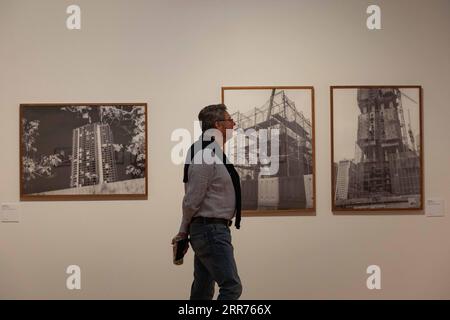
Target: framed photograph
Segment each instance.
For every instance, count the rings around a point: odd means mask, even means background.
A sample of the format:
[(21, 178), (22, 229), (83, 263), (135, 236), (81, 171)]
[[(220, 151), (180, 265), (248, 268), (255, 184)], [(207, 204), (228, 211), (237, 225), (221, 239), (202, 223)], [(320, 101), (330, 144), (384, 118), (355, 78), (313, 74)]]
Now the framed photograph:
[(331, 118), (332, 190), (332, 211), (367, 211), (393, 211), (400, 210), (417, 212), (423, 209), (423, 167), (422, 90), (421, 86), (334, 86), (330, 87)]
[(20, 104), (20, 197), (21, 201), (82, 200), (108, 200), (147, 199), (147, 159), (147, 103), (85, 103), (83, 104)]
[(241, 178), (242, 200), (243, 215), (264, 216), (291, 215), (314, 215), (315, 209), (315, 175), (314, 88), (310, 86), (274, 86), (272, 87), (222, 87), (222, 101), (227, 107), (229, 113), (236, 123), (235, 136), (227, 142), (225, 151), (229, 158), (234, 164)]

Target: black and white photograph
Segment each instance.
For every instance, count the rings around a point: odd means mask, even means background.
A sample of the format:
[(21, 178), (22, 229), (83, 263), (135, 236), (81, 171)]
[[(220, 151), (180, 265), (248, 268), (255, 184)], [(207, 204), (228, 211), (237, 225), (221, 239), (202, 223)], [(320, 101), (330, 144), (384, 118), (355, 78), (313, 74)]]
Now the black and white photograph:
[(233, 138), (228, 141), (226, 149), (230, 159), (234, 164), (241, 178), (242, 200), (242, 208), (247, 215), (282, 215), (313, 214), (315, 207), (315, 169), (314, 146), (314, 87), (297, 86), (281, 87), (222, 87), (222, 101), (227, 107), (229, 113), (236, 124)]
[(334, 211), (371, 210), (378, 211), (389, 210), (423, 210), (422, 127), (422, 95), (420, 86), (335, 86), (330, 88), (332, 140), (332, 199)]
[(70, 200), (147, 199), (147, 107), (146, 103), (100, 104), (86, 103), (88, 104), (20, 104), (20, 190), (21, 200)]

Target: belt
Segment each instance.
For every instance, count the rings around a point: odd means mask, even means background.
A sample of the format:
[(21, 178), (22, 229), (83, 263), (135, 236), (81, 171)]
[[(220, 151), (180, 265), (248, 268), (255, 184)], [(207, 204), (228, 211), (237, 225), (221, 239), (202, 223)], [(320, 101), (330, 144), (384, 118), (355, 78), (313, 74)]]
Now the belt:
[(192, 218), (191, 223), (195, 223), (212, 224), (223, 224), (227, 226), (231, 226), (232, 222), (233, 221), (222, 218), (212, 218), (197, 216), (199, 217), (196, 217)]

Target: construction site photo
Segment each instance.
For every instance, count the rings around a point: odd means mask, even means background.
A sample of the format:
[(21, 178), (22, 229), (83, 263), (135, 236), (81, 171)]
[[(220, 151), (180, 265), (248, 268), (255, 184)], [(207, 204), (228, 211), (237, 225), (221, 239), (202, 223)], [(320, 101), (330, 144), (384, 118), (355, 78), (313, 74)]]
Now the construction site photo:
[(310, 210), (314, 209), (314, 178), (313, 107), (313, 88), (285, 88), (268, 88), (233, 88), (224, 90), (224, 102), (227, 106), (230, 114), (236, 123), (237, 134), (229, 143), (230, 148), (229, 154), (241, 178), (242, 196), (242, 210), (260, 211), (275, 210), (303, 209)]
[(361, 87), (359, 88), (334, 88), (332, 93), (333, 123), (333, 199), (334, 209), (421, 209), (422, 203), (421, 136), (420, 132), (421, 122), (420, 114), (421, 106), (420, 87), (391, 87)]

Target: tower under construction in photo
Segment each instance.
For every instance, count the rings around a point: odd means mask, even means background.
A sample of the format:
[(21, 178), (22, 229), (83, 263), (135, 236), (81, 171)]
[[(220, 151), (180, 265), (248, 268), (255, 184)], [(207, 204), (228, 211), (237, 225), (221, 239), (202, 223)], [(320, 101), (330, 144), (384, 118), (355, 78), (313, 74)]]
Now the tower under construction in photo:
[[(405, 114), (401, 99), (405, 98), (418, 103), (396, 88), (359, 88), (357, 92), (357, 102), (359, 110), (355, 158), (350, 164), (348, 160), (341, 160), (337, 169), (344, 171), (336, 175), (342, 180), (337, 182), (335, 193), (336, 205), (354, 206), (379, 203), (387, 207), (391, 206), (395, 207), (395, 203), (408, 202), (410, 207), (420, 206), (420, 160), (416, 137), (411, 128), (410, 114), (408, 110), (408, 127), (405, 123)], [(338, 184), (345, 178), (345, 193)]]
[[(261, 161), (253, 162), (247, 161), (253, 157), (261, 160), (265, 148), (261, 148), (261, 137), (255, 140), (249, 139), (245, 144), (244, 150), (231, 152), (236, 167), (240, 175), (242, 184), (242, 205), (244, 210), (312, 208), (313, 204), (313, 169), (312, 146), (312, 128), (311, 121), (305, 117), (301, 111), (296, 108), (294, 101), (290, 100), (285, 91), (273, 89), (269, 92), (267, 102), (260, 106), (255, 107), (245, 113), (237, 112), (232, 115), (239, 129), (244, 130), (246, 134), (253, 130), (258, 133), (262, 129), (267, 130), (267, 149), (269, 154), (272, 146), (272, 132), (275, 128), (279, 134), (278, 151), (279, 156), (275, 160), (272, 156), (272, 161), (277, 161), (278, 169), (277, 173), (266, 173), (268, 164)], [(243, 162), (239, 157), (245, 158)]]

